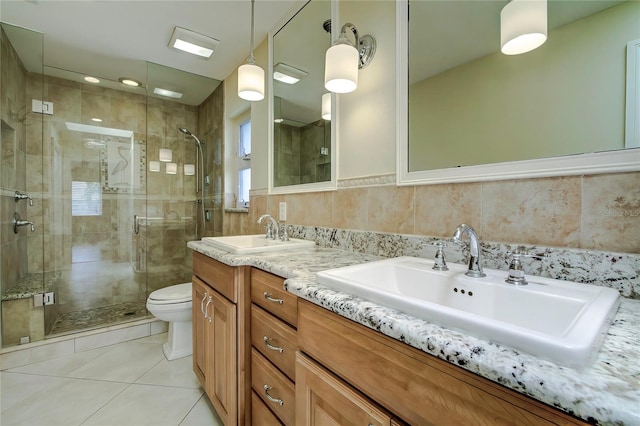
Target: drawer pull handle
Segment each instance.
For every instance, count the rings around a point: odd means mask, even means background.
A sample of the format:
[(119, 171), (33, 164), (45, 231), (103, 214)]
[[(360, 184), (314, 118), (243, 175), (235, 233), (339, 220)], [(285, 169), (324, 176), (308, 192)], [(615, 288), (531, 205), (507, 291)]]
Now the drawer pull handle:
[(209, 323), (212, 323), (212, 318), (209, 314), (208, 316), (208, 308), (209, 306), (212, 301), (212, 297), (210, 295), (205, 306), (205, 319), (207, 319)]
[(276, 303), (281, 304), (285, 303), (284, 302), (284, 300), (271, 297), (271, 294), (267, 292), (264, 292), (263, 294), (266, 300)]
[(272, 402), (276, 403), (281, 406), (285, 405), (282, 399), (275, 398), (273, 397), (269, 394), (269, 390), (273, 388), (271, 387), (266, 384), (265, 384), (263, 388), (264, 388), (265, 394), (268, 400)]
[(271, 350), (276, 351), (277, 351), (282, 354), (284, 350), (282, 347), (274, 346), (269, 343), (270, 342), (270, 338), (269, 337), (265, 335), (263, 338), (266, 347)]

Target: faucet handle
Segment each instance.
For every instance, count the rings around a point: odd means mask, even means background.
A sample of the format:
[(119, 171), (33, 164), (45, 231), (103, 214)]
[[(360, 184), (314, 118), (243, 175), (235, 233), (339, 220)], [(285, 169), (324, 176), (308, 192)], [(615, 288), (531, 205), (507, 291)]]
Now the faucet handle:
[(509, 267), (509, 273), (505, 282), (517, 285), (524, 285), (528, 284), (525, 275), (523, 266), (520, 259), (523, 257), (533, 258), (541, 260), (548, 257), (548, 252), (540, 253), (531, 253), (526, 250), (526, 248), (519, 246), (514, 250), (506, 253), (511, 256)]
[(441, 271), (445, 271), (449, 270), (449, 269), (446, 263), (446, 259), (444, 249), (447, 245), (448, 241), (442, 240), (437, 240), (430, 243), (432, 245), (436, 247), (436, 252), (434, 258), (434, 264), (432, 267), (433, 270)]

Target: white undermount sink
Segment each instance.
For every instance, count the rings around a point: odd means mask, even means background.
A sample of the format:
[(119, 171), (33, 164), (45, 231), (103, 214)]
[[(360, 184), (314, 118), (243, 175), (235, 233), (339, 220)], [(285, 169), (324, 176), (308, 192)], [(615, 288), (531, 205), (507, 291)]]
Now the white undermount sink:
[(202, 241), (215, 247), (235, 254), (246, 254), (277, 251), (288, 250), (299, 248), (313, 247), (316, 243), (313, 241), (290, 238), (288, 241), (274, 240), (265, 238), (265, 234), (257, 235), (245, 235), (214, 237), (203, 237)]
[(450, 271), (436, 271), (432, 269), (434, 261), (412, 257), (400, 257), (318, 272), (316, 276), (318, 282), (328, 287), (404, 312), (445, 327), (455, 329), (570, 366), (585, 366), (594, 360), (619, 305), (619, 293), (610, 288), (532, 276), (527, 277), (529, 284), (521, 287), (506, 283), (507, 271), (485, 269), (486, 278), (465, 277), (466, 265), (448, 263)]

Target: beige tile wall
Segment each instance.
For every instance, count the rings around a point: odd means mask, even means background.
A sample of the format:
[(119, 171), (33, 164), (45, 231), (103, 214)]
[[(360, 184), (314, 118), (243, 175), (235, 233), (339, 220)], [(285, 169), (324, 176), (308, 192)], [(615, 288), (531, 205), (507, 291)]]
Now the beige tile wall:
[(457, 225), (464, 222), (473, 226), (484, 240), (499, 242), (544, 245), (640, 254), (640, 172), (568, 177), (403, 187), (386, 186), (344, 189), (332, 192), (283, 195), (275, 196), (260, 195), (252, 197), (250, 214), (238, 214), (225, 225), (225, 234), (263, 232), (255, 221), (260, 214), (268, 213), (277, 218), (279, 201), (287, 201), (288, 222), (292, 224), (443, 237), (450, 237)]

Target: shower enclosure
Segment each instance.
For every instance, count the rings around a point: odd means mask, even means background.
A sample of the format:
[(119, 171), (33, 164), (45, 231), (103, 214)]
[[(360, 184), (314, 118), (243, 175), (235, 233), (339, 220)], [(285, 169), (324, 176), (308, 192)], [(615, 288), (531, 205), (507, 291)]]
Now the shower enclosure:
[[(118, 82), (103, 81), (99, 87), (85, 82), (82, 74), (47, 67), (42, 62), (43, 34), (1, 23), (1, 79), (0, 89), (1, 147), (0, 192), (1, 284), (0, 327), (3, 347), (149, 317), (145, 304), (148, 294), (156, 289), (191, 280), (191, 255), (185, 243), (196, 238), (196, 221), (200, 219), (198, 198), (212, 210), (220, 188), (210, 185), (195, 193), (196, 179), (187, 166), (196, 164), (196, 149), (177, 128), (186, 127), (216, 138), (221, 129), (217, 120), (207, 120), (199, 127), (199, 106), (192, 106), (151, 97), (144, 88), (123, 90)], [(167, 72), (160, 65), (146, 64), (147, 79), (152, 81), (154, 73)], [(208, 223), (201, 234), (215, 235), (221, 224)], [(171, 161), (160, 161), (160, 150), (171, 151)], [(220, 91), (210, 96), (218, 106), (223, 95)], [(213, 170), (214, 176), (221, 176), (222, 170)]]

